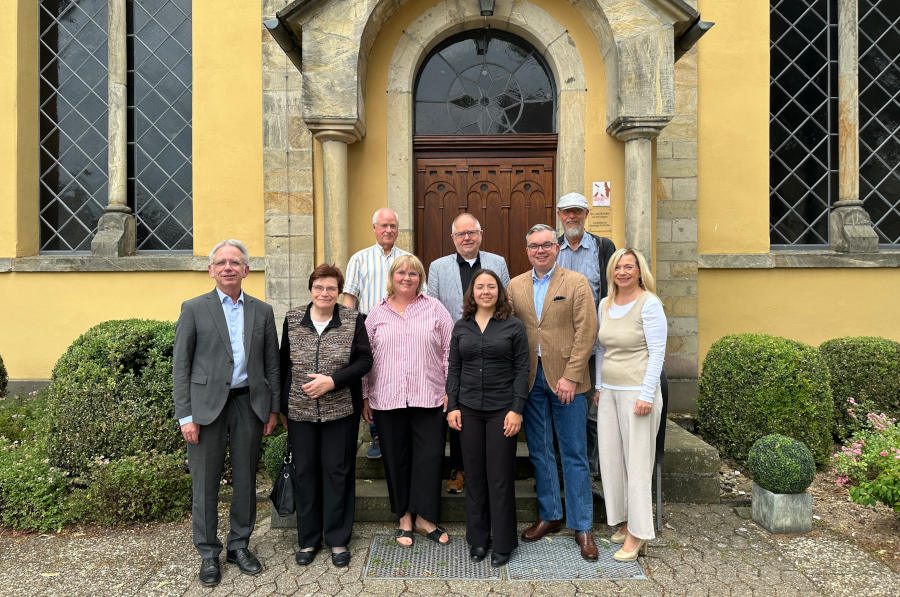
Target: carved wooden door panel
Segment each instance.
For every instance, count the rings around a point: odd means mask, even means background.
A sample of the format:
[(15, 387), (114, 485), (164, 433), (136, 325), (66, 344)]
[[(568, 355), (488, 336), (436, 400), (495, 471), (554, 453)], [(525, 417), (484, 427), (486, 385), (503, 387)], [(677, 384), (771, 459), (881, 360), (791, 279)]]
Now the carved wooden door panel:
[(554, 154), (545, 152), (540, 154), (503, 155), (499, 154), (470, 157), (449, 155), (445, 157), (420, 157), (416, 159), (415, 218), (416, 252), (427, 268), (433, 260), (456, 251), (450, 236), (450, 225), (458, 213), (469, 212), (478, 218), (484, 230), (482, 249), (505, 256), (512, 277), (530, 268), (525, 251), (525, 234), (532, 225), (540, 223), (554, 224)]

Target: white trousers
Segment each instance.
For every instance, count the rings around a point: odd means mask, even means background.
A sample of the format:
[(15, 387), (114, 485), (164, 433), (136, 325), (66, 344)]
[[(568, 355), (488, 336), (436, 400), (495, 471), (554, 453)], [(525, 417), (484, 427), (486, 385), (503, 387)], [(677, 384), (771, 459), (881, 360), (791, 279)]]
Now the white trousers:
[(597, 416), (599, 463), (608, 525), (615, 526), (627, 521), (629, 532), (638, 539), (655, 539), (653, 519), (651, 487), (656, 445), (656, 436), (660, 420), (662, 405), (661, 391), (658, 385), (650, 413), (643, 416), (634, 415), (634, 408), (640, 392), (636, 390), (615, 390), (604, 388), (600, 390)]

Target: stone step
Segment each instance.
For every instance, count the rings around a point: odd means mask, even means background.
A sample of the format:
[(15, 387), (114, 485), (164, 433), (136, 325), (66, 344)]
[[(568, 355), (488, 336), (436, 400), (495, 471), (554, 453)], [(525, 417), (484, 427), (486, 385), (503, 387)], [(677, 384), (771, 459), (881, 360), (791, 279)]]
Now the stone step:
[[(382, 479), (359, 479), (356, 484), (356, 499), (354, 520), (361, 522), (379, 522), (396, 520), (390, 509), (390, 504), (386, 482)], [(532, 521), (537, 519), (537, 502), (533, 480), (519, 480), (515, 482), (517, 518), (521, 521)], [(445, 522), (461, 522), (466, 520), (465, 511), (465, 493), (451, 494), (442, 491), (441, 502), (441, 520)], [(296, 516), (280, 517), (273, 509), (272, 526), (276, 528), (296, 528)], [(601, 497), (594, 496), (594, 522), (605, 522), (605, 508)]]
[[(383, 463), (381, 459), (370, 459), (366, 457), (366, 452), (369, 446), (368, 442), (364, 442), (358, 447), (356, 463), (356, 475), (358, 479), (385, 479)], [(533, 477), (533, 468), (529, 460), (527, 445), (523, 442), (518, 442), (515, 461), (515, 479), (521, 480)], [(450, 474), (450, 455), (449, 444), (445, 444), (444, 458), (442, 464), (442, 479), (448, 479)]]

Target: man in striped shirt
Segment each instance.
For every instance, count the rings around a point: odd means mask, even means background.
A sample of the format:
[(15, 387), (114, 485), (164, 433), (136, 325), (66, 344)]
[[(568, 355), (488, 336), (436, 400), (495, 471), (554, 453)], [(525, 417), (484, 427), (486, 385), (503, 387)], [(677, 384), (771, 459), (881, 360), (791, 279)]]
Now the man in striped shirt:
[[(376, 244), (354, 254), (349, 260), (345, 274), (345, 282), (342, 301), (345, 306), (356, 309), (365, 315), (385, 298), (388, 275), (391, 266), (396, 257), (409, 253), (394, 246), (399, 231), (397, 214), (391, 209), (385, 207), (377, 210), (373, 215), (372, 221)], [(380, 445), (376, 425), (370, 424), (372, 440), (366, 456), (374, 460), (381, 457)]]

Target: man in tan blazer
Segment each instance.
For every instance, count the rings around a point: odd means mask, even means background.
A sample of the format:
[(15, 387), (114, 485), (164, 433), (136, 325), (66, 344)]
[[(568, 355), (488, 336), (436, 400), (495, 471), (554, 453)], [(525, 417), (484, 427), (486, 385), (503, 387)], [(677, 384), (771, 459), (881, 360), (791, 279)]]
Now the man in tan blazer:
[(526, 237), (526, 251), (533, 269), (514, 278), (509, 284), (508, 293), (516, 315), (525, 325), (529, 341), (530, 365), (529, 395), (524, 412), (524, 427), (531, 461), (534, 468), (539, 510), (539, 519), (521, 535), (524, 541), (535, 541), (561, 528), (563, 514), (553, 440), (554, 427), (558, 441), (565, 485), (566, 527), (575, 530), (582, 557), (589, 561), (597, 560), (597, 548), (592, 535), (593, 504), (586, 444), (587, 393), (592, 390), (587, 364), (596, 339), (598, 322), (590, 285), (583, 275), (556, 265), (559, 248), (554, 228), (543, 224), (532, 226)]

